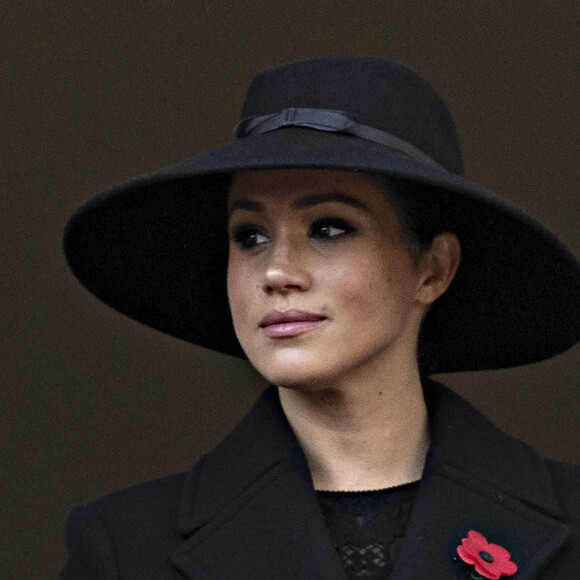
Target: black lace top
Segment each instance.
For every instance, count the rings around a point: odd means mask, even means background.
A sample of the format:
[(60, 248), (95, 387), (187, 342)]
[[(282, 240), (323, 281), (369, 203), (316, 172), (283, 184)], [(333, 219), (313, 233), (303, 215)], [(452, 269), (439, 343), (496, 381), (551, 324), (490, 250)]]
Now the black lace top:
[(396, 561), (400, 541), (405, 532), (419, 483), (415, 482), (396, 487), (380, 490), (363, 492), (317, 491), (318, 497), (326, 523), (340, 559), (349, 579), (387, 579)]

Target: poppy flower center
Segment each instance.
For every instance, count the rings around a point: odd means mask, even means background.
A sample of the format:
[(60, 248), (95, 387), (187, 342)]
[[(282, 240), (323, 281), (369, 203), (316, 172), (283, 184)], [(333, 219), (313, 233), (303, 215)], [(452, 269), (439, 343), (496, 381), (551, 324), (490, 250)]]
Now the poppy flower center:
[(486, 551), (481, 551), (480, 550), (479, 555), (484, 561), (488, 563), (492, 563), (494, 560), (493, 556), (488, 552)]

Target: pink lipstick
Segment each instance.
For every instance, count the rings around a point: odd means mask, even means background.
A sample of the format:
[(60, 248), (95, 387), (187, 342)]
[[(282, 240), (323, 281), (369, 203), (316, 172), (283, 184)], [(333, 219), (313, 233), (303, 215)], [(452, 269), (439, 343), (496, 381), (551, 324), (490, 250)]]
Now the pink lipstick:
[(267, 314), (260, 323), (260, 327), (264, 329), (264, 333), (267, 337), (276, 338), (292, 337), (298, 335), (319, 325), (326, 317), (305, 311), (292, 309), (283, 311), (275, 310)]

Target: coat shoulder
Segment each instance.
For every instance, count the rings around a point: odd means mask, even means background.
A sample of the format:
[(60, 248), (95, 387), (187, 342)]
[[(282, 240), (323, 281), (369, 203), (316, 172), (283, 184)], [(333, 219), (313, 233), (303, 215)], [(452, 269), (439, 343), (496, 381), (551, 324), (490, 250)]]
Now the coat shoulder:
[(74, 508), (68, 517), (66, 533), (68, 557), (60, 576), (61, 580), (85, 579), (134, 578), (174, 578), (173, 573), (168, 567), (166, 559), (182, 539), (176, 524), (178, 510), (187, 474), (183, 473), (151, 481), (120, 490)]
[(113, 492), (74, 509), (70, 517), (74, 518), (75, 512), (80, 513), (85, 520), (99, 521), (106, 529), (110, 537), (131, 543), (148, 538), (153, 541), (166, 543), (178, 539), (177, 526), (178, 513), (185, 482), (194, 472), (172, 475), (142, 483)]
[(580, 530), (580, 466), (567, 463), (550, 460), (546, 460), (546, 464), (551, 475), (556, 496), (566, 518), (576, 523)]
[(114, 512), (148, 511), (160, 508), (166, 510), (171, 504), (176, 505), (179, 501), (185, 480), (188, 474), (184, 472), (141, 483), (112, 492), (88, 503), (84, 507), (92, 510), (96, 510), (103, 514)]

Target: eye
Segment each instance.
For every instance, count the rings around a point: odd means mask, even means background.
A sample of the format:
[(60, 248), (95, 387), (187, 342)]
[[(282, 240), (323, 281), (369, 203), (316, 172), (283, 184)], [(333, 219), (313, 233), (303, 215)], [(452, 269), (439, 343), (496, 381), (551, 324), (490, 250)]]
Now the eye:
[(250, 226), (240, 226), (234, 230), (232, 237), (235, 243), (243, 249), (251, 249), (263, 243), (268, 241), (268, 238), (260, 232), (256, 227)]
[(345, 220), (338, 218), (323, 218), (315, 221), (311, 226), (310, 237), (317, 238), (333, 238), (347, 234), (355, 231), (355, 228)]

